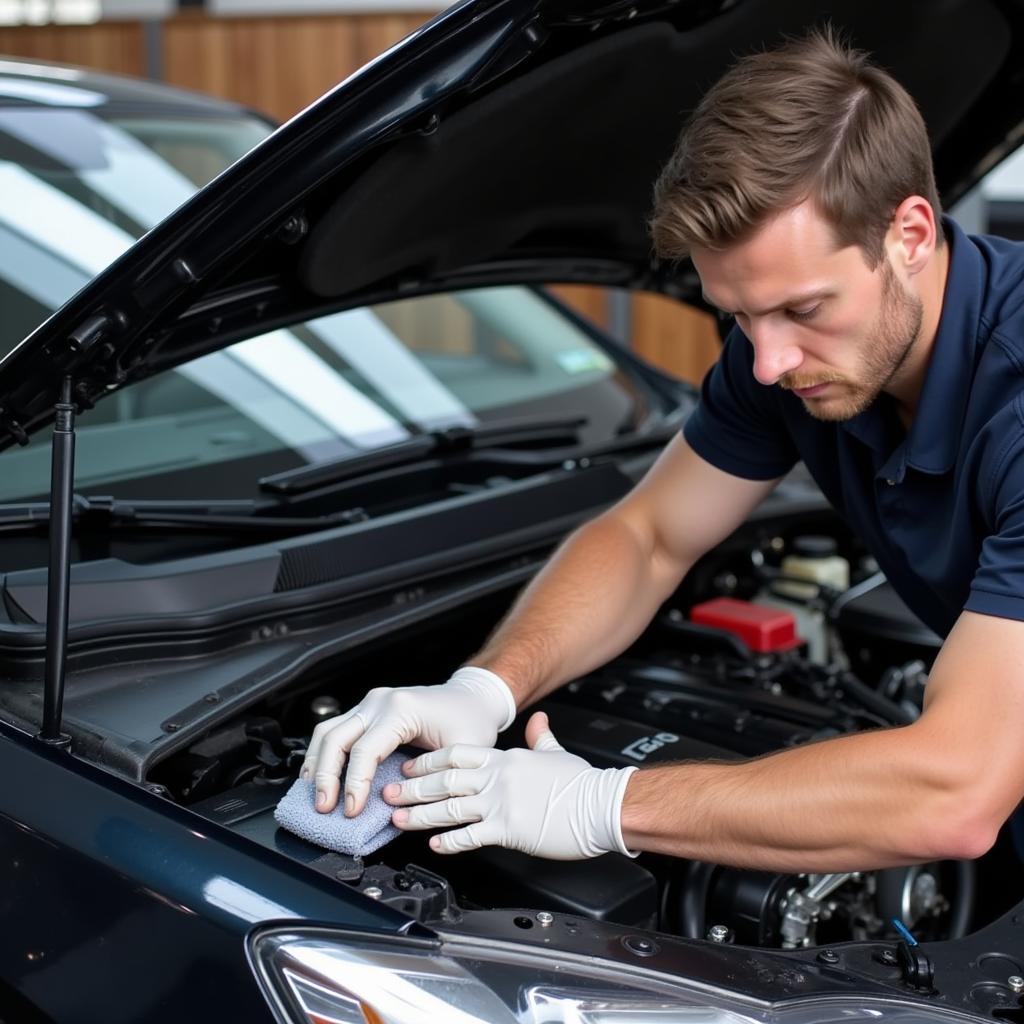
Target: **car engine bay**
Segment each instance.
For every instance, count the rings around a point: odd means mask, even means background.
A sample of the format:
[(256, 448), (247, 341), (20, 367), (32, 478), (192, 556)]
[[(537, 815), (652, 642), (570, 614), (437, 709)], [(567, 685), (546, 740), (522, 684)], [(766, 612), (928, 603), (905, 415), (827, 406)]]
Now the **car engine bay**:
[[(1009, 827), (986, 859), (824, 875), (759, 872), (650, 854), (632, 860), (614, 853), (586, 862), (551, 862), (493, 847), (445, 858), (430, 851), (425, 833), (405, 833), (364, 860), (316, 848), (276, 827), (272, 809), (296, 776), (314, 725), (351, 707), (372, 686), (439, 682), (484, 639), (513, 596), (506, 591), (405, 631), (397, 643), (385, 637), (262, 701), (154, 767), (146, 780), (150, 788), (217, 822), (426, 922), (456, 922), (463, 913), (482, 909), (529, 908), (521, 928), (555, 913), (716, 942), (792, 950), (891, 937), (903, 926), (923, 942), (959, 938), (999, 915), (1020, 898), (1016, 855)], [(522, 744), (525, 720), (536, 709), (547, 711), (559, 742), (599, 767), (750, 758), (854, 731), (904, 725), (916, 719), (940, 639), (917, 621), (851, 538), (762, 523), (748, 526), (700, 562), (636, 643), (602, 669), (569, 683), (526, 712), (498, 739), (501, 746)]]

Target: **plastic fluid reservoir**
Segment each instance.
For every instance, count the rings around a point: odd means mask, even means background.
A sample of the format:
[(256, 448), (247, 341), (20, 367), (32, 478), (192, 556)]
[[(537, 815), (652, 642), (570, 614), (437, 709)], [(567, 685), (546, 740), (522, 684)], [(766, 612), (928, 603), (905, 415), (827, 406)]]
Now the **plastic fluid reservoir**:
[[(826, 665), (829, 660), (828, 636), (823, 611), (800, 598), (788, 599), (781, 596), (772, 589), (767, 589), (757, 594), (756, 603), (788, 611), (795, 619), (797, 633), (807, 644), (807, 655), (809, 660), (817, 664)], [(786, 585), (795, 586), (810, 586), (810, 584), (790, 584), (785, 580), (773, 584), (773, 588), (781, 588)]]
[(808, 580), (843, 592), (849, 588), (850, 572), (849, 562), (837, 553), (837, 543), (829, 536), (805, 535), (795, 538), (792, 548), (792, 553), (784, 557), (781, 568), (784, 575)]
[(796, 617), (798, 634), (808, 643), (808, 656), (811, 661), (823, 665), (828, 663), (831, 657), (825, 614), (820, 599), (822, 585), (842, 592), (849, 588), (850, 567), (847, 560), (837, 554), (837, 544), (828, 536), (805, 535), (795, 538), (790, 553), (782, 560), (781, 568), (784, 578), (773, 581), (757, 598), (759, 602), (788, 610)]

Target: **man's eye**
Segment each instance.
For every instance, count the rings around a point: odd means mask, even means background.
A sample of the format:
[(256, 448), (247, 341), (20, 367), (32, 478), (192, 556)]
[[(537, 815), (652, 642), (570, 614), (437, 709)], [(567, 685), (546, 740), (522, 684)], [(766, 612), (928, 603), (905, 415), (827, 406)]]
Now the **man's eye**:
[(805, 321), (814, 317), (820, 308), (820, 303), (803, 310), (790, 310), (788, 315), (795, 320)]

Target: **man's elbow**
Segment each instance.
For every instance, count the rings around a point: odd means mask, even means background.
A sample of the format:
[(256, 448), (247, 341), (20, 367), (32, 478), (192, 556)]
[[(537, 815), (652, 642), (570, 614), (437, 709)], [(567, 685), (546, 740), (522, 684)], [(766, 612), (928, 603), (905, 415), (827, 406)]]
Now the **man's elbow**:
[(918, 863), (939, 860), (972, 860), (982, 857), (992, 849), (1007, 818), (1022, 798), (1020, 772), (992, 764), (988, 749), (977, 745), (961, 744), (951, 751), (941, 734), (927, 728), (928, 711), (915, 723), (898, 731), (902, 750), (911, 758), (906, 772), (913, 783), (908, 788), (904, 827), (896, 826), (905, 837), (905, 855), (912, 855)]
[(995, 843), (999, 830), (998, 826), (993, 827), (990, 822), (969, 822), (958, 828), (948, 830), (941, 843), (942, 851), (931, 859), (973, 860), (981, 857), (990, 851)]
[(921, 861), (942, 860), (972, 860), (987, 854), (994, 846), (1004, 819), (1003, 815), (985, 808), (983, 802), (975, 797), (963, 797), (957, 808), (951, 810), (948, 805), (934, 813), (922, 833), (923, 843), (919, 853)]

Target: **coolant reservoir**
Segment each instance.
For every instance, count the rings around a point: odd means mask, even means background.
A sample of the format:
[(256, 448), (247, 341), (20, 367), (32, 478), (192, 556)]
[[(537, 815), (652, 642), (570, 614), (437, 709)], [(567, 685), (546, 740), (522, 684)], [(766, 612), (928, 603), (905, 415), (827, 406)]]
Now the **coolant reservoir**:
[[(850, 572), (849, 562), (837, 553), (837, 545), (833, 539), (827, 536), (807, 535), (798, 537), (793, 541), (793, 553), (786, 556), (782, 561), (781, 568), (784, 575), (808, 580), (843, 592), (849, 588)], [(781, 592), (782, 588), (776, 587), (776, 592)]]
[(781, 568), (784, 578), (775, 580), (757, 597), (758, 602), (791, 611), (796, 620), (798, 634), (808, 643), (808, 657), (812, 662), (824, 665), (830, 660), (829, 641), (825, 615), (820, 598), (822, 585), (842, 592), (849, 588), (850, 566), (846, 559), (837, 554), (837, 544), (828, 536), (806, 535), (794, 539), (791, 553), (782, 560)]

